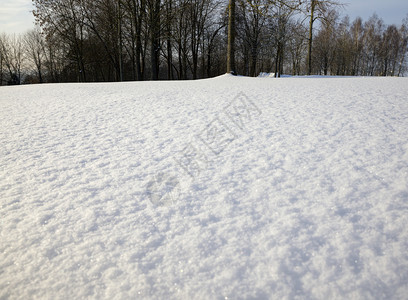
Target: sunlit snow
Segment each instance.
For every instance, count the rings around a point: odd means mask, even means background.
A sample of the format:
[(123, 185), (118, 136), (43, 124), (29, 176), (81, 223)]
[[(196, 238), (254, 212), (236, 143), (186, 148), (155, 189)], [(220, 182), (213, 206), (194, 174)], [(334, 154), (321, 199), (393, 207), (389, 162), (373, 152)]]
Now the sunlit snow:
[(0, 88), (0, 299), (301, 299), (405, 299), (408, 290), (408, 78), (247, 78), (226, 76), (198, 81), (74, 84), (50, 84)]

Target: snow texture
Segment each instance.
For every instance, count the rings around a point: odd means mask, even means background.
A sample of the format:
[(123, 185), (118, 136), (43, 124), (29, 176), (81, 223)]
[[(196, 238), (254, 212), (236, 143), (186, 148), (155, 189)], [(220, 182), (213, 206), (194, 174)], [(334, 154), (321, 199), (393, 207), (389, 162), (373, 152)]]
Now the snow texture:
[(408, 80), (401, 78), (289, 78), (279, 79), (225, 76), (200, 81), (78, 84), (50, 84), (0, 88), (0, 299), (363, 299), (408, 299)]

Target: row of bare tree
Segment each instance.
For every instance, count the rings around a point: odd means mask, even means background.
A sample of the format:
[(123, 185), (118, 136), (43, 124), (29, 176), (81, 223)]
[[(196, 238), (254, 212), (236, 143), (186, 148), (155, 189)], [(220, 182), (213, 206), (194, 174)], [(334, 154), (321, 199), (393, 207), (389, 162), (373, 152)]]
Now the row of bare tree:
[[(386, 26), (380, 18), (374, 16), (364, 23), (359, 17), (350, 24), (348, 17), (339, 20), (339, 3), (329, 0), (228, 0), (178, 0), (33, 0), (35, 8), (33, 12), (38, 24), (34, 29), (22, 35), (0, 35), (0, 85), (11, 84), (45, 82), (68, 82), (111, 81), (156, 79), (192, 79), (210, 77), (230, 72), (251, 76), (255, 76), (262, 72), (271, 72), (278, 74), (387, 75), (403, 76), (407, 69), (408, 20), (400, 28), (394, 25)], [(227, 52), (235, 54), (229, 57), (227, 66)]]
[(350, 25), (350, 19), (346, 17), (339, 21), (334, 11), (331, 16), (327, 21), (323, 21), (320, 29), (314, 41), (313, 63), (313, 72), (318, 74), (380, 76), (403, 76), (407, 69), (408, 31), (408, 17), (402, 26), (398, 27), (394, 25), (386, 25), (377, 15), (373, 15), (366, 23), (360, 18), (356, 18)]

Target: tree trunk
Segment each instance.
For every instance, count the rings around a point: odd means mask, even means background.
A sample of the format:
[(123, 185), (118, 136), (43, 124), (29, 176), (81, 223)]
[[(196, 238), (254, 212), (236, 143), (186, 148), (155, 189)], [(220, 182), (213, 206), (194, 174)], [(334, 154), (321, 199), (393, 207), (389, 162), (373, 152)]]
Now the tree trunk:
[(152, 80), (158, 80), (159, 76), (159, 54), (160, 40), (159, 42), (160, 36), (160, 0), (150, 0), (154, 2), (151, 3), (150, 12), (150, 48), (151, 62)]
[(249, 75), (252, 77), (256, 77), (256, 73), (257, 57), (258, 50), (257, 47), (257, 40), (253, 41), (251, 49), (251, 55), (250, 68)]
[(308, 75), (311, 75), (312, 71), (312, 48), (313, 32), (314, 14), (316, 2), (316, 0), (312, 0), (311, 5), (311, 14), (309, 26), (309, 31), (308, 50)]
[(279, 70), (278, 77), (281, 77), (281, 74), (283, 74), (283, 63), (284, 55), (283, 57), (284, 51), (284, 47), (283, 42), (280, 46), (280, 50), (279, 63)]
[(122, 27), (121, 23), (122, 23), (121, 17), (122, 19), (121, 12), (121, 2), (122, 1), (118, 0), (118, 16), (117, 20), (118, 22), (117, 26), (118, 33), (117, 31), (118, 37), (118, 47), (119, 53), (118, 57), (119, 71), (119, 81), (122, 82), (123, 80), (123, 74), (122, 51)]
[(276, 78), (278, 74), (279, 70), (278, 67), (279, 53), (280, 51), (279, 44), (276, 51), (275, 61), (274, 72), (274, 77)]
[(324, 71), (324, 75), (327, 76), (328, 74), (328, 56), (329, 55), (325, 54), (324, 59), (324, 65), (323, 69)]
[(3, 84), (3, 56), (1, 52), (1, 48), (0, 51), (0, 86), (4, 85)]
[(405, 54), (403, 55), (402, 56), (399, 66), (398, 72), (398, 76), (399, 78), (402, 73), (402, 69), (404, 62)]
[(171, 25), (174, 22), (170, 22), (172, 10), (172, 1), (170, 0), (166, 2), (166, 6), (167, 20), (166, 19), (167, 24), (166, 28), (167, 32), (167, 39), (166, 43), (167, 49), (167, 79), (169, 80), (173, 80), (174, 78), (172, 66), (173, 65), (172, 50), (172, 46), (170, 37), (171, 35)]
[(152, 76), (152, 80), (158, 80), (158, 45), (156, 41), (155, 43), (155, 39), (153, 36), (152, 38), (150, 51), (151, 55), (151, 64)]
[(38, 69), (38, 71), (39, 83), (43, 83), (42, 71), (41, 70), (42, 66), (40, 61), (39, 61), (37, 69)]
[(236, 75), (235, 58), (235, 0), (229, 0), (229, 10), (228, 31), (228, 37), (227, 58), (227, 73), (231, 74)]

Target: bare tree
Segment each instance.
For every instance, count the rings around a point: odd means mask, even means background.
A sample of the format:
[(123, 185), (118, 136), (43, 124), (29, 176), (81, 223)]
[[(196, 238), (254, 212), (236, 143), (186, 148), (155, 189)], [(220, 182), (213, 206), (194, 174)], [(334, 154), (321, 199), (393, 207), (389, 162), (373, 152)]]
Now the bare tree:
[(336, 29), (338, 15), (336, 11), (332, 10), (322, 22), (320, 29), (316, 35), (314, 40), (314, 44), (313, 59), (314, 63), (313, 65), (317, 72), (320, 74), (328, 75), (329, 71), (333, 74), (333, 63), (335, 56), (337, 33), (337, 27)]
[(7, 82), (9, 84), (21, 84), (22, 76), (22, 67), (24, 60), (24, 49), (22, 37), (18, 35), (13, 34), (13, 35), (2, 34), (0, 37), (1, 62), (6, 68), (9, 76)]
[[(296, 74), (317, 72), (322, 74), (373, 75), (400, 75), (406, 71), (407, 35), (408, 24), (398, 28), (394, 26), (385, 26), (380, 19), (372, 18), (364, 24), (361, 19), (356, 19), (351, 25), (347, 22), (338, 23), (332, 16), (339, 5), (336, 0), (237, 0), (228, 0), (228, 6), (221, 0), (33, 0), (36, 19), (41, 28), (42, 36), (32, 32), (25, 37), (24, 42), (28, 49), (25, 53), (31, 65), (22, 69), (32, 68), (31, 73), (40, 81), (112, 81), (168, 78), (187, 79), (218, 75), (227, 69), (227, 73), (255, 76), (261, 71), (275, 72), (277, 76), (286, 71)], [(1, 81), (20, 81), (23, 56), (19, 56), (11, 37), (6, 37), (0, 46)], [(307, 14), (308, 26), (304, 26), (299, 18), (299, 12)], [(316, 21), (320, 19), (322, 25), (316, 29)]]
[(162, 8), (160, 0), (147, 0), (148, 20), (149, 31), (150, 53), (151, 78), (151, 79), (156, 81), (159, 77), (159, 66), (160, 62), (159, 58), (161, 45), (161, 18)]
[(257, 74), (258, 57), (261, 45), (261, 38), (266, 30), (266, 21), (268, 17), (268, 4), (263, 0), (250, 0), (246, 1), (240, 1), (238, 16), (241, 24), (238, 25), (239, 34), (238, 35), (243, 44), (244, 58), (247, 71), (244, 73), (250, 76), (256, 76)]
[(399, 59), (398, 76), (402, 76), (405, 70), (406, 66), (405, 67), (406, 58), (408, 51), (408, 15), (404, 20), (402, 25), (399, 31), (400, 31), (400, 35), (402, 40), (401, 43), (401, 49), (399, 55)]
[(35, 27), (34, 29), (27, 32), (24, 36), (25, 48), (27, 53), (27, 57), (35, 66), (37, 71), (39, 83), (44, 83), (43, 75), (43, 71), (45, 56), (45, 44), (44, 39), (39, 27)]
[(289, 24), (290, 28), (289, 31), (290, 33), (288, 39), (288, 47), (291, 60), (292, 70), (292, 75), (300, 75), (301, 71), (302, 63), (307, 46), (307, 29), (301, 22), (297, 21)]
[(311, 0), (305, 2), (306, 8), (305, 6), (305, 10), (309, 15), (309, 27), (308, 50), (308, 59), (307, 57), (308, 67), (307, 74), (311, 76), (312, 70), (312, 56), (313, 34), (313, 30), (315, 21), (319, 19), (324, 19), (328, 10), (336, 6), (341, 6), (338, 2), (330, 0)]

